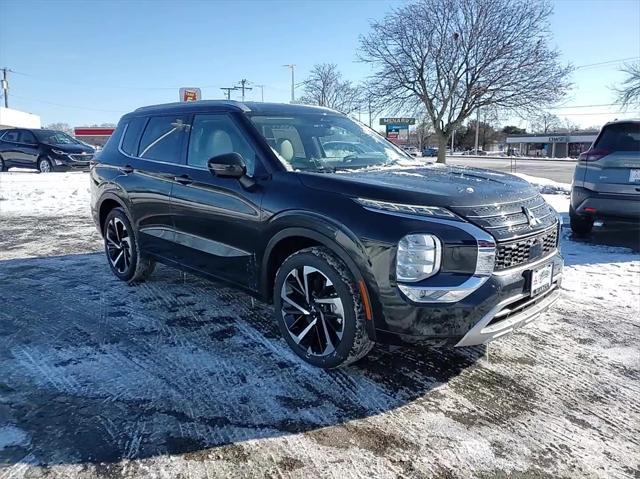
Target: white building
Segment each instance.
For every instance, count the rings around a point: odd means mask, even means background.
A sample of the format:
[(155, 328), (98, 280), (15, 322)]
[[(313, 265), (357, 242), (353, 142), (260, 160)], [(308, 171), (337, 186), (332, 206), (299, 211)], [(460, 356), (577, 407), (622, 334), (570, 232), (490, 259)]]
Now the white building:
[(37, 129), (41, 128), (41, 121), (40, 116), (17, 110), (8, 108), (0, 107), (0, 129), (15, 128), (32, 128)]
[(506, 138), (506, 141), (509, 151), (529, 156), (540, 156), (553, 158), (576, 157), (581, 153), (587, 150), (597, 137), (598, 132), (583, 132), (561, 133), (518, 135), (511, 135)]

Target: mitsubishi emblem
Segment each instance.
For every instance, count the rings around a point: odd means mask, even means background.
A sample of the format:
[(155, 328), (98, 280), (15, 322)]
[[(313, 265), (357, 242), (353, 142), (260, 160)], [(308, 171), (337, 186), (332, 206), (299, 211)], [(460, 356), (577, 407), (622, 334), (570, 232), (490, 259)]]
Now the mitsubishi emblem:
[(534, 215), (532, 211), (528, 208), (526, 207), (522, 207), (522, 210), (527, 219), (529, 226), (532, 228), (540, 224), (541, 224), (541, 220)]

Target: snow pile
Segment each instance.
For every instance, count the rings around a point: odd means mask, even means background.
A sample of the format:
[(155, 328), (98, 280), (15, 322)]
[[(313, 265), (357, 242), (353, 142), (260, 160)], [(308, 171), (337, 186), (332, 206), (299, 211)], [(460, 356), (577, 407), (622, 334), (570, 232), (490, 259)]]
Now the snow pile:
[(78, 215), (88, 216), (90, 205), (89, 175), (83, 172), (38, 174), (34, 172), (2, 172), (0, 176), (0, 216), (19, 215), (29, 216)]
[(511, 173), (514, 175), (519, 177), (535, 186), (544, 194), (570, 194), (571, 190), (571, 185), (566, 183), (561, 183), (545, 178), (533, 176), (521, 173)]

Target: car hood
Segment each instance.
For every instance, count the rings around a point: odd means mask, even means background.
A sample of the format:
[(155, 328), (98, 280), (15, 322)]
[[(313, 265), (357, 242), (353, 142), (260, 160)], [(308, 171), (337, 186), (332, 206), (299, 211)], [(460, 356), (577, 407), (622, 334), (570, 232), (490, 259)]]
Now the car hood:
[(429, 166), (404, 168), (396, 167), (375, 168), (334, 173), (301, 173), (300, 177), (303, 184), (308, 187), (322, 190), (338, 192), (351, 196), (401, 203), (448, 207), (482, 205), (519, 201), (536, 195), (537, 191), (531, 184), (513, 175), (492, 170), (464, 167), (456, 167), (434, 164)]
[(46, 146), (58, 150), (66, 152), (64, 153), (77, 154), (86, 153), (91, 154), (95, 153), (95, 149), (89, 146), (77, 144), (78, 145), (66, 144), (46, 144)]

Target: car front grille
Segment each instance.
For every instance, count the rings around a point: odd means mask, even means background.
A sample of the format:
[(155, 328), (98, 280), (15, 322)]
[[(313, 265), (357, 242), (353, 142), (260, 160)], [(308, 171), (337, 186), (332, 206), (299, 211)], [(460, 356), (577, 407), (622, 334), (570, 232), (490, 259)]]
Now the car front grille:
[(547, 255), (556, 249), (558, 245), (558, 228), (554, 226), (540, 234), (521, 239), (506, 242), (498, 243), (496, 253), (494, 270), (498, 271), (530, 263)]
[(91, 161), (94, 155), (90, 154), (72, 154), (68, 156), (70, 156), (72, 160), (76, 161), (87, 162)]
[(473, 223), (488, 231), (499, 241), (504, 241), (532, 234), (545, 230), (555, 224), (557, 220), (555, 212), (539, 194), (524, 200), (500, 204), (493, 204), (480, 206), (460, 207), (453, 207), (454, 211)]

